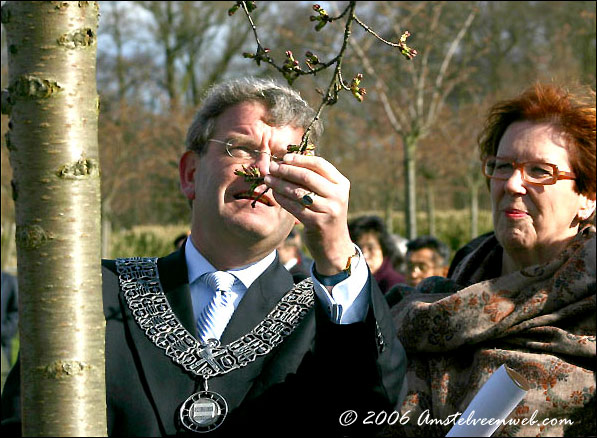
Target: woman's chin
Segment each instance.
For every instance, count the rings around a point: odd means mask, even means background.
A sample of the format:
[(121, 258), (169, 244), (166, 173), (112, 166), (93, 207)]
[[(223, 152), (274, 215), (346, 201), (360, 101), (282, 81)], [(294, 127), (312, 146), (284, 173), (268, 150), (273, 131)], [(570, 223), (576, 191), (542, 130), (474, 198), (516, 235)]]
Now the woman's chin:
[(505, 230), (499, 231), (496, 234), (498, 240), (503, 248), (507, 250), (530, 250), (535, 240), (530, 236), (528, 232), (525, 232), (519, 229), (510, 228)]

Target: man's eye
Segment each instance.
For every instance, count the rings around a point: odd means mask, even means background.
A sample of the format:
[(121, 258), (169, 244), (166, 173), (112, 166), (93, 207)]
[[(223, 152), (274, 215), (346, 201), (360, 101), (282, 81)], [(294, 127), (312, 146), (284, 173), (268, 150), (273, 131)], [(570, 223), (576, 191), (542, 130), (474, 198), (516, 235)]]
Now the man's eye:
[(251, 157), (252, 155), (252, 151), (249, 147), (243, 146), (233, 146), (229, 148), (230, 153), (235, 157), (243, 158), (244, 157)]

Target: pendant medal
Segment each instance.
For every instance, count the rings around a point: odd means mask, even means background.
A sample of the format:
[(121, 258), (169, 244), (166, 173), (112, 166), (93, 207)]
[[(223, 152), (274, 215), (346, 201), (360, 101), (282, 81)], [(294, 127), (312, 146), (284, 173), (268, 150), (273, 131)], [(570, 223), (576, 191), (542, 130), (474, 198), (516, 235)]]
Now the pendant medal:
[(228, 412), (228, 406), (224, 398), (218, 393), (211, 391), (201, 391), (190, 396), (183, 404), (180, 410), (180, 419), (182, 423), (188, 430), (199, 433), (211, 432), (220, 426), (223, 422)]

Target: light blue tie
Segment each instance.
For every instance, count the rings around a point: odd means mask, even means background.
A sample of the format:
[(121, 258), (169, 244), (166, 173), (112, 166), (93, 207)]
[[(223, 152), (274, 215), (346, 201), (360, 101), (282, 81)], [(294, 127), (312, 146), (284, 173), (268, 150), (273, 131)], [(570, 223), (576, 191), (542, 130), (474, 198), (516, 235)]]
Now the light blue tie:
[(222, 271), (218, 271), (202, 275), (201, 280), (216, 292), (214, 297), (201, 312), (197, 320), (198, 335), (200, 340), (204, 342), (211, 338), (219, 340), (231, 317), (234, 311), (234, 301), (231, 293), (232, 287), (236, 279), (232, 274)]

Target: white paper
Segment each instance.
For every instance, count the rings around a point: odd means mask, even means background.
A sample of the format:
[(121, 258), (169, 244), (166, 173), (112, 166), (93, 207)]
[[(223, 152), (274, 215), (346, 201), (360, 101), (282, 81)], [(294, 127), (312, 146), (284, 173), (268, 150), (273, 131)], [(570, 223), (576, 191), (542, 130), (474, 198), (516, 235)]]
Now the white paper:
[(529, 388), (527, 381), (520, 374), (502, 364), (492, 375), (475, 396), (465, 411), (458, 419), (446, 436), (451, 437), (490, 437), (493, 433), (503, 422), (524, 397)]

